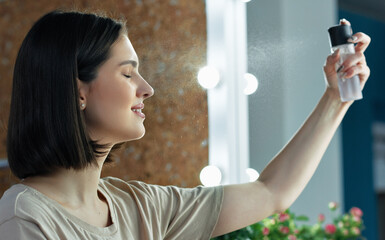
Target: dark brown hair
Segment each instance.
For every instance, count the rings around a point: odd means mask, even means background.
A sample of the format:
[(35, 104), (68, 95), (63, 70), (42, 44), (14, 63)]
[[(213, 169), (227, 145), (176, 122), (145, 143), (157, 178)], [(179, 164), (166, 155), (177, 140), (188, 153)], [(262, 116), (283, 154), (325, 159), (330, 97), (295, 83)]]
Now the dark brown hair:
[[(21, 46), (15, 63), (12, 94), (7, 139), (7, 149), (9, 165), (13, 173), (21, 179), (31, 176), (48, 174), (59, 168), (74, 169), (82, 169), (91, 164), (96, 164), (96, 156), (107, 153), (103, 150), (107, 145), (101, 145), (90, 139), (87, 133), (83, 113), (80, 109), (77, 79), (86, 82), (91, 82), (97, 75), (98, 68), (108, 59), (111, 46), (125, 30), (125, 24), (120, 21), (90, 13), (53, 11), (40, 18), (33, 26), (25, 38)], [(110, 161), (109, 154), (106, 161)]]

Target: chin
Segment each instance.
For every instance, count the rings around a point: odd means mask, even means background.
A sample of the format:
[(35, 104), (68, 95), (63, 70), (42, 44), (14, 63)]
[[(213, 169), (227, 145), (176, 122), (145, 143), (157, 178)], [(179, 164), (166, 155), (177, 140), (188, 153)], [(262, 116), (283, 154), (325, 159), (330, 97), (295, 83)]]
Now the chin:
[(145, 133), (143, 133), (143, 134), (132, 140), (138, 140), (144, 137)]
[(127, 139), (127, 141), (139, 140), (139, 139), (143, 138), (144, 134), (145, 136), (145, 131), (143, 128), (143, 131), (139, 131), (133, 134), (131, 133)]

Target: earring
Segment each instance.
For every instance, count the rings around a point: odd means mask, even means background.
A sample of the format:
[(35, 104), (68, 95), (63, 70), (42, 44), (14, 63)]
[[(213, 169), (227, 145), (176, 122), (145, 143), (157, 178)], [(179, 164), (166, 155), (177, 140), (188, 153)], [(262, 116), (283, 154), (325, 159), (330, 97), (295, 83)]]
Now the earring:
[(85, 103), (82, 103), (81, 106), (82, 111), (85, 107), (86, 106)]

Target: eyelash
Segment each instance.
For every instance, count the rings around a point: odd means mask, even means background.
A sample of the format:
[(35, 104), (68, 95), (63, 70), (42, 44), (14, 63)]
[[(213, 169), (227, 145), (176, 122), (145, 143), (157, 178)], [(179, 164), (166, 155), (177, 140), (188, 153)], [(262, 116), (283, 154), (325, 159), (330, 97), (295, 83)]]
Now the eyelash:
[(125, 76), (127, 78), (131, 78), (131, 75), (122, 74), (124, 75), (122, 76)]

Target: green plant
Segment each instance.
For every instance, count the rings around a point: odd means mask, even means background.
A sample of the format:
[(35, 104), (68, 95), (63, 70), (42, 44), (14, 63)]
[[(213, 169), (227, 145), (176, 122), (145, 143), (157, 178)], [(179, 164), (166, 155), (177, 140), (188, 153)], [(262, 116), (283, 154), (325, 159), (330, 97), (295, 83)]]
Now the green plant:
[[(363, 213), (360, 208), (355, 207), (351, 208), (349, 212), (338, 216), (335, 211), (338, 207), (338, 203), (332, 202), (328, 204), (330, 210), (334, 216), (332, 223), (324, 224), (325, 220), (325, 216), (321, 213), (318, 217), (318, 223), (311, 225), (305, 223), (310, 220), (305, 215), (297, 216), (292, 212), (289, 209), (282, 213), (273, 215), (259, 222), (236, 231), (211, 239), (214, 240), (295, 240), (332, 240), (355, 239), (366, 239), (360, 234), (364, 227), (362, 217)], [(302, 222), (302, 224), (297, 225), (298, 222)]]

